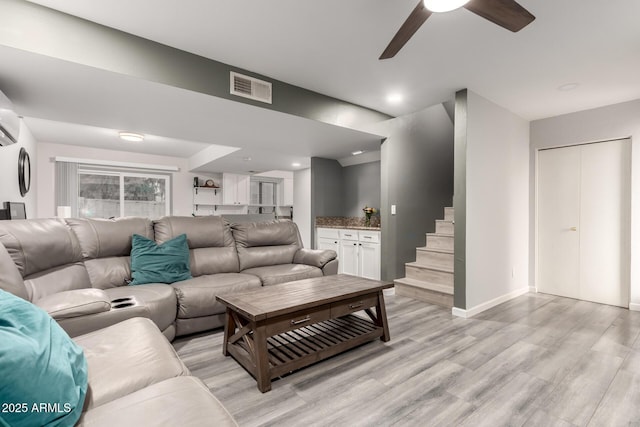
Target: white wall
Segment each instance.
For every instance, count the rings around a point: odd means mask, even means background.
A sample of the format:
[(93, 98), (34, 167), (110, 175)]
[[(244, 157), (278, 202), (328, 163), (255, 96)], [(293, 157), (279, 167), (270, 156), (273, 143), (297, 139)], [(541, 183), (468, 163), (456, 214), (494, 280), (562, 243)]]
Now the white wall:
[(535, 213), (535, 159), (537, 150), (546, 147), (560, 146), (631, 137), (632, 142), (631, 201), (631, 266), (630, 309), (640, 310), (640, 190), (640, 132), (640, 100), (627, 102), (560, 116), (535, 121), (531, 123), (530, 179), (529, 193), (531, 222), (530, 227), (531, 249), (531, 264), (530, 283), (535, 286), (535, 224), (533, 220)]
[(58, 156), (110, 161), (153, 164), (157, 165), (178, 166), (180, 170), (172, 173), (172, 203), (173, 207), (172, 214), (179, 216), (190, 216), (192, 212), (192, 191), (194, 174), (188, 172), (188, 159), (128, 152), (49, 143), (39, 143), (38, 148), (37, 171), (38, 169), (37, 179), (34, 183), (38, 190), (37, 207), (37, 217), (45, 218), (56, 216), (54, 183), (55, 179), (55, 164), (53, 159)]
[[(26, 210), (27, 218), (34, 218), (37, 213), (37, 189), (36, 180), (39, 174), (37, 166), (38, 152), (38, 146), (33, 136), (21, 119), (20, 128), (20, 132), (18, 143), (8, 146), (0, 147), (0, 208), (2, 208), (2, 202), (10, 201), (13, 202), (24, 202)], [(24, 147), (30, 156), (31, 166), (31, 186), (30, 190), (24, 198), (20, 194), (18, 183), (18, 158), (20, 149)]]
[(466, 310), (471, 313), (528, 291), (529, 227), (529, 122), (473, 92), (468, 90), (466, 180)]
[(311, 234), (313, 230), (311, 222), (311, 169), (305, 169), (294, 172), (294, 195), (293, 218), (299, 229), (303, 243), (305, 248), (312, 248), (311, 243)]

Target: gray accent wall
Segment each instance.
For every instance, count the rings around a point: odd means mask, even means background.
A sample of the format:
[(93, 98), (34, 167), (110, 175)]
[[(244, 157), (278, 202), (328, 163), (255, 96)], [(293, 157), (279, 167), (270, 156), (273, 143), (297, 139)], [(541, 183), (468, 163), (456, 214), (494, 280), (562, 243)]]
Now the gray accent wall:
[[(391, 280), (405, 276), (404, 263), (415, 261), (415, 248), (426, 244), (425, 233), (434, 231), (436, 219), (442, 219), (444, 215), (443, 208), (452, 205), (454, 149), (454, 132), (453, 125), (443, 105), (439, 104), (415, 113), (386, 121), (371, 127), (370, 130), (387, 137), (382, 145), (381, 160), (381, 181), (382, 263), (381, 275), (383, 280)], [(391, 215), (391, 204), (397, 207), (397, 215)]]
[[(343, 168), (337, 160), (314, 157), (311, 160), (311, 222), (315, 225), (315, 218), (319, 216), (343, 216), (344, 208)], [(315, 248), (315, 233), (312, 233), (312, 244)]]
[(381, 161), (373, 162), (344, 167), (343, 170), (344, 205), (343, 210), (345, 216), (359, 217), (364, 215), (362, 209), (366, 206), (373, 207), (379, 210), (381, 197)]
[(454, 191), (453, 198), (455, 231), (454, 242), (454, 307), (466, 310), (466, 162), (467, 140), (467, 89), (456, 92), (455, 105), (455, 118), (454, 181)]
[[(105, 70), (214, 96), (332, 124), (355, 128), (362, 125), (389, 119), (388, 115), (276, 80), (269, 77), (177, 49), (22, 0), (2, 0), (2, 30), (0, 34), (0, 44), (11, 47)], [(272, 82), (273, 104), (267, 104), (229, 94), (230, 71), (236, 71), (253, 77)], [(26, 34), (38, 34), (38, 37), (27, 37)], [(349, 124), (344, 123), (344, 117), (349, 117)]]

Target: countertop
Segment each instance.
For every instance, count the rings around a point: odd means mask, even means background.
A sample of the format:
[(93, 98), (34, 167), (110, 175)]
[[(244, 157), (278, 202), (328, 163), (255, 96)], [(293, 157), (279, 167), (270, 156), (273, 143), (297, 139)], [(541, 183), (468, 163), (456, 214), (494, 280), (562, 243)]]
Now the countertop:
[(357, 226), (335, 225), (317, 225), (314, 227), (319, 228), (341, 229), (361, 230), (370, 231), (381, 231), (381, 227), (373, 227)]

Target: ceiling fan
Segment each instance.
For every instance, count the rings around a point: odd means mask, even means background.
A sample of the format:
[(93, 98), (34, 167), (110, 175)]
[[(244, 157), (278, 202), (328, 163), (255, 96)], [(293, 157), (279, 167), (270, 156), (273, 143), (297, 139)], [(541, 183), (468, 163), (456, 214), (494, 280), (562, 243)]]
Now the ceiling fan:
[(380, 60), (394, 57), (428, 18), (434, 13), (445, 12), (462, 7), (496, 24), (513, 32), (517, 32), (533, 21), (535, 17), (514, 0), (421, 0), (395, 35), (380, 57)]

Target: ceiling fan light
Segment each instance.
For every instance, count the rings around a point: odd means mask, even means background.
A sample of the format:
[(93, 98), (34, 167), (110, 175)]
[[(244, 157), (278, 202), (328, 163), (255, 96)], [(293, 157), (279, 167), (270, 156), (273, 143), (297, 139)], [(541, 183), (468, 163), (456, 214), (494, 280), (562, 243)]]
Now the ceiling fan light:
[(446, 12), (454, 10), (460, 8), (470, 1), (468, 0), (424, 0), (424, 4), (426, 8), (432, 12), (436, 12), (437, 13), (442, 12)]

